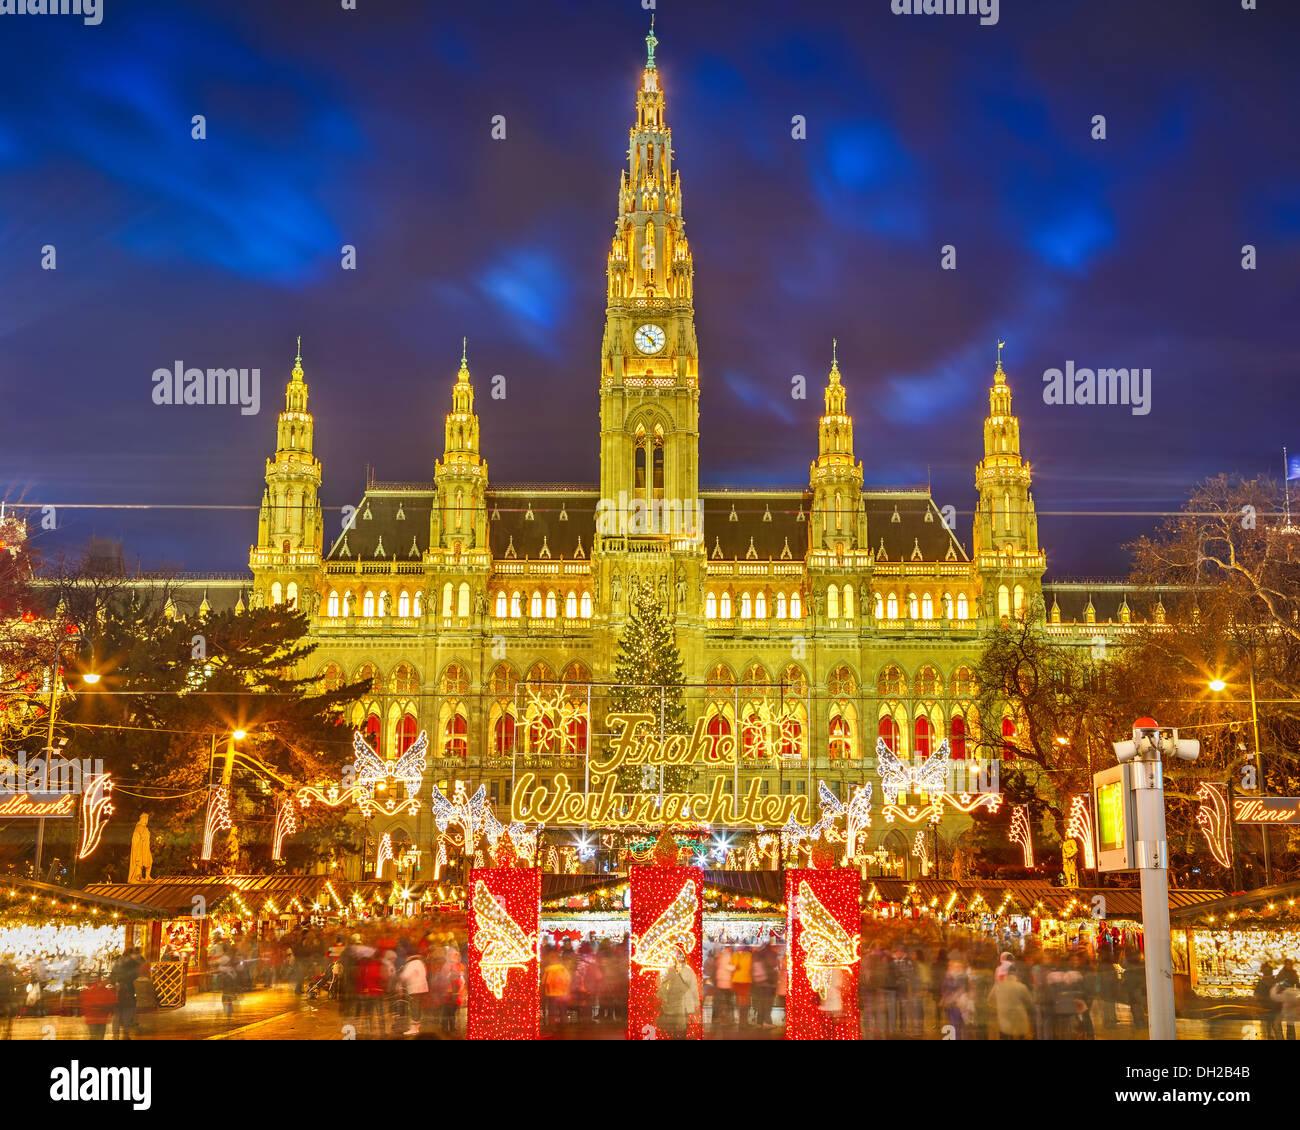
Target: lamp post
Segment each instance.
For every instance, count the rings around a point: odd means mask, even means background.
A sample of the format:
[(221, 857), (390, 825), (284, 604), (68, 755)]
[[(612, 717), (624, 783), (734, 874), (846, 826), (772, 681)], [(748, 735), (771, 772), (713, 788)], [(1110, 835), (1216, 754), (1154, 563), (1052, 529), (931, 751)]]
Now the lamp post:
[[(1249, 656), (1248, 679), (1250, 700), (1254, 763), (1258, 774), (1258, 787), (1262, 795), (1267, 795), (1267, 783), (1259, 738), (1259, 727), (1253, 653)], [(1265, 886), (1272, 886), (1271, 845), (1268, 825), (1264, 824), (1261, 829), (1265, 874)], [(1208, 686), (1213, 693), (1220, 693), (1226, 689), (1227, 683), (1221, 678), (1217, 677), (1209, 681)], [(1229, 819), (1232, 820), (1235, 814), (1231, 797), (1232, 783), (1229, 779)]]

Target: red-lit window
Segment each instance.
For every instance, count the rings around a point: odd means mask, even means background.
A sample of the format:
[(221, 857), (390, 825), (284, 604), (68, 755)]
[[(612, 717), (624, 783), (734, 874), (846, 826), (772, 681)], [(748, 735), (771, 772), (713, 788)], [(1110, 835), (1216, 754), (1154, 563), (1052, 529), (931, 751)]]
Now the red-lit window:
[(535, 753), (552, 753), (552, 737), (554, 733), (554, 719), (548, 715), (544, 715), (529, 728), (529, 742), (531, 751)]
[(369, 714), (362, 727), (362, 734), (374, 750), (382, 755), (382, 744), (381, 735), (382, 731), (380, 717), (376, 714)]
[(782, 734), (780, 755), (784, 758), (794, 758), (802, 756), (802, 727), (798, 721), (792, 720), (782, 727)]
[(915, 745), (916, 753), (923, 759), (928, 757), (932, 751), (933, 728), (929, 720), (924, 716), (916, 718), (915, 729)]
[(892, 717), (888, 716), (881, 718), (878, 729), (878, 737), (884, 740), (887, 747), (894, 753), (898, 754), (900, 737), (898, 726)]
[(566, 746), (567, 752), (582, 753), (586, 751), (587, 745), (587, 721), (585, 717), (579, 717), (570, 721), (567, 731), (567, 741)]
[(742, 730), (742, 753), (745, 758), (756, 758), (765, 752), (763, 748), (764, 741), (763, 728), (755, 714), (751, 714), (746, 717)]
[(1014, 760), (1016, 755), (1014, 740), (1016, 735), (1014, 722), (1009, 718), (1004, 718), (1001, 725), (1002, 743), (1002, 756), (1004, 760)]
[(468, 745), (467, 734), (468, 729), (466, 716), (456, 712), (447, 721), (444, 732), (444, 756), (463, 758), (467, 756)]
[(399, 757), (407, 751), (416, 739), (418, 731), (416, 718), (408, 713), (403, 715), (398, 724), (396, 732), (396, 750)]
[(504, 713), (496, 722), (494, 732), (494, 753), (498, 755), (508, 755), (513, 754), (515, 746), (515, 720), (512, 714)]
[(952, 759), (966, 759), (966, 729), (963, 717), (957, 716), (952, 719), (950, 730), (950, 751)]

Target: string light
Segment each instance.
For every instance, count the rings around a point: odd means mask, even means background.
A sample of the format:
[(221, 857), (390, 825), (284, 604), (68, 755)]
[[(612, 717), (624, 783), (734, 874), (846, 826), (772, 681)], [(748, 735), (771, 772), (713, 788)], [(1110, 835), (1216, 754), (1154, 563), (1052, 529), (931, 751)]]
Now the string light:
[(1020, 845), (1022, 849), (1024, 864), (1025, 868), (1032, 868), (1034, 864), (1033, 847), (1029, 822), (1027, 805), (1015, 805), (1012, 810), (1012, 817), (1009, 835), (1009, 840)]
[(1086, 795), (1077, 795), (1072, 797), (1070, 814), (1066, 831), (1067, 837), (1072, 837), (1079, 840), (1083, 848), (1085, 868), (1089, 870), (1096, 869), (1095, 844), (1090, 797)]
[(110, 796), (113, 785), (111, 776), (106, 773), (93, 776), (85, 790), (81, 801), (82, 827), (77, 859), (87, 859), (100, 844), (104, 825), (107, 819), (114, 811)]

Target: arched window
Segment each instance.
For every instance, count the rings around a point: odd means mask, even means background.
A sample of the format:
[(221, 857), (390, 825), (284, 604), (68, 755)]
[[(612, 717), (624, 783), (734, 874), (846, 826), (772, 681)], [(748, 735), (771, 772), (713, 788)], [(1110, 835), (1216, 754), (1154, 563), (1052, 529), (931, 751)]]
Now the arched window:
[(446, 582), (443, 587), (442, 612), (443, 617), (449, 618), (453, 615), (454, 607), (454, 590), (451, 582)]
[(720, 605), (720, 617), (723, 619), (730, 619), (732, 615), (732, 604), (730, 592), (725, 591), (721, 594)]
[(803, 756), (803, 747), (802, 743), (803, 731), (801, 722), (796, 719), (791, 719), (781, 726), (779, 756), (784, 759), (791, 758), (798, 758)]
[(898, 620), (898, 602), (897, 595), (892, 592), (888, 595), (887, 604), (887, 611), (886, 618), (890, 620)]
[(1002, 756), (1004, 760), (1015, 760), (1015, 738), (1016, 734), (1015, 725), (1012, 719), (1008, 717), (1003, 719), (1001, 726), (1002, 744)]
[(922, 758), (928, 757), (932, 751), (932, 744), (933, 728), (928, 718), (924, 716), (918, 716), (915, 722), (915, 752)]
[(410, 598), (407, 590), (402, 590), (399, 594), (397, 604), (397, 614), (399, 618), (409, 618), (410, 614)]
[(570, 720), (567, 727), (566, 736), (566, 748), (568, 752), (579, 753), (585, 753), (587, 749), (588, 724), (585, 716), (579, 715)]
[(298, 589), (296, 582), (288, 582), (286, 590), (286, 604), (289, 609), (297, 609)]
[(271, 605), (276, 606), (281, 604), (283, 599), (282, 586), (279, 581), (274, 581), (271, 587)]
[(731, 735), (731, 726), (728, 718), (720, 712), (711, 716), (706, 725), (706, 733), (712, 738), (718, 738)]
[(510, 602), (510, 616), (513, 618), (519, 618), (523, 616), (522, 607), (522, 597), (520, 592), (516, 590), (511, 593)]
[(776, 619), (783, 620), (787, 618), (787, 602), (785, 594), (779, 591), (776, 595), (775, 609), (776, 607)]
[(950, 726), (950, 754), (953, 759), (966, 759), (966, 726), (963, 718), (959, 715), (952, 718)]
[(653, 446), (653, 487), (655, 491), (662, 493), (664, 486), (664, 442), (662, 434), (657, 428)]
[(509, 610), (506, 591), (502, 590), (497, 593), (495, 601), (495, 616), (498, 618), (507, 618)]
[(796, 590), (790, 594), (790, 618), (795, 620), (800, 619), (802, 615), (801, 606), (801, 594)]
[(835, 714), (831, 719), (829, 725), (829, 756), (833, 759), (844, 759), (852, 756), (852, 746), (851, 731), (848, 721), (840, 714)]
[(765, 619), (767, 615), (767, 607), (766, 596), (763, 591), (758, 591), (755, 596), (755, 618), (760, 619)]
[(1005, 619), (1010, 617), (1010, 593), (1007, 585), (1000, 585), (998, 591), (998, 613), (1000, 618)]
[(751, 598), (750, 593), (748, 591), (741, 593), (740, 608), (740, 614), (742, 619), (750, 619), (752, 615)]
[(921, 615), (923, 620), (928, 620), (933, 619), (934, 611), (932, 598), (930, 593), (926, 592), (922, 598)]
[(461, 618), (468, 618), (470, 614), (470, 587), (467, 582), (462, 582), (459, 587), (457, 606), (457, 616)]
[(576, 592), (571, 590), (566, 596), (565, 605), (565, 614), (566, 618), (575, 619), (578, 615), (578, 602)]
[(382, 729), (380, 717), (377, 713), (368, 714), (362, 727), (362, 733), (366, 740), (375, 751), (382, 756)]
[(831, 584), (827, 590), (827, 615), (829, 620), (834, 621), (838, 620), (840, 611), (838, 586)]
[(330, 591), (327, 602), (327, 613), (330, 618), (337, 618), (340, 614), (340, 599), (338, 591)]
[(1025, 590), (1022, 585), (1017, 584), (1014, 589), (1014, 607), (1015, 617), (1019, 620), (1024, 620), (1026, 611)]
[(968, 601), (965, 592), (960, 592), (957, 597), (957, 619), (964, 620), (968, 618)]
[(944, 593), (942, 599), (944, 612), (944, 616), (949, 620), (953, 619), (954, 613), (953, 596), (949, 593)]
[(398, 758), (405, 753), (415, 741), (418, 734), (417, 720), (411, 713), (405, 713), (399, 721), (396, 730), (396, 745), (395, 754)]
[(873, 607), (873, 615), (875, 619), (880, 620), (885, 618), (885, 608), (883, 596), (878, 592), (874, 594)]
[(835, 527), (837, 531), (842, 529), (843, 524), (842, 513), (842, 494), (838, 489), (834, 495), (835, 517)]
[(899, 730), (897, 724), (891, 716), (884, 716), (880, 720), (878, 728), (878, 737), (883, 740), (892, 753), (897, 755), (899, 751)]
[(1009, 492), (1004, 492), (1003, 501), (1004, 526), (1009, 533), (1012, 527), (1011, 508), (1011, 504)]
[(717, 616), (717, 600), (715, 594), (710, 591), (705, 595), (705, 613), (706, 619), (715, 619)]
[(513, 754), (515, 747), (515, 717), (506, 711), (497, 720), (494, 728), (493, 743), (494, 753), (499, 756)]
[(914, 620), (918, 618), (919, 612), (919, 604), (917, 596), (914, 592), (908, 594), (908, 603), (909, 617)]
[(414, 594), (413, 601), (413, 616), (418, 619), (422, 614), (422, 593), (418, 591)]
[(363, 608), (362, 613), (363, 617), (369, 619), (375, 617), (375, 599), (372, 591), (367, 590), (364, 594), (363, 599)]
[(843, 592), (843, 601), (844, 619), (851, 622), (855, 617), (855, 596), (853, 586), (849, 584), (845, 584)]
[(545, 615), (549, 619), (555, 619), (558, 614), (558, 607), (556, 595), (554, 591), (548, 591), (546, 595)]
[(467, 754), (468, 746), (468, 728), (466, 716), (458, 711), (448, 717), (444, 729), (443, 756), (464, 758)]
[(582, 618), (587, 619), (592, 618), (592, 597), (590, 592), (584, 591), (581, 596), (580, 606)]
[(532, 595), (530, 606), (530, 616), (539, 619), (543, 616), (543, 597), (540, 590), (536, 590)]
[(550, 753), (557, 752), (554, 748), (555, 721), (552, 715), (545, 714), (538, 717), (529, 729), (528, 738), (530, 751), (536, 753)]

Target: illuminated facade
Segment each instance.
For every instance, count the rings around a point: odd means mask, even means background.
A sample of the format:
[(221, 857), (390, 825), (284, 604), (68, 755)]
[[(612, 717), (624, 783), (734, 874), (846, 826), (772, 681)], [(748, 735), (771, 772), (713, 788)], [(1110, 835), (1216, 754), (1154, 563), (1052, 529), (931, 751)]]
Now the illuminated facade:
[[(451, 386), (442, 453), (429, 483), (369, 482), (348, 528), (326, 546), (306, 380), (299, 356), (286, 392), (251, 562), (254, 604), (295, 601), (311, 613), (319, 675), (330, 683), (371, 676), (375, 687), (355, 717), (384, 756), (398, 756), (422, 729), (430, 733), (430, 781), (484, 783), (503, 818), (517, 761), (561, 756), (564, 741), (523, 724), (519, 684), (562, 685), (577, 699), (594, 693), (591, 722), (573, 721), (568, 744), (579, 750), (600, 739), (599, 685), (610, 681), (620, 633), (639, 585), (655, 587), (674, 622), (686, 670), (688, 716), (742, 740), (753, 703), (779, 700), (798, 720), (784, 757), (743, 770), (773, 792), (814, 794), (821, 779), (846, 798), (851, 785), (876, 778), (873, 751), (879, 736), (901, 753), (927, 755), (946, 737), (956, 758), (972, 755), (977, 728), (971, 674), (985, 632), (1002, 622), (1035, 614), (1064, 630), (1059, 604), (1047, 613), (1031, 479), (1000, 358), (992, 375), (969, 553), (925, 489), (864, 488), (849, 409), (852, 384), (833, 351), (808, 481), (785, 490), (716, 490), (699, 486), (699, 400), (703, 378), (694, 320), (693, 264), (652, 34), (641, 79), (607, 266), (607, 303), (598, 386), (600, 417), (600, 477), (596, 486), (492, 485), (483, 452), (471, 369), (464, 353)], [(432, 839), (432, 820), (428, 807), (375, 828), (419, 844)], [(911, 834), (876, 821), (869, 838), (873, 849), (892, 833), (896, 855), (906, 856)]]

